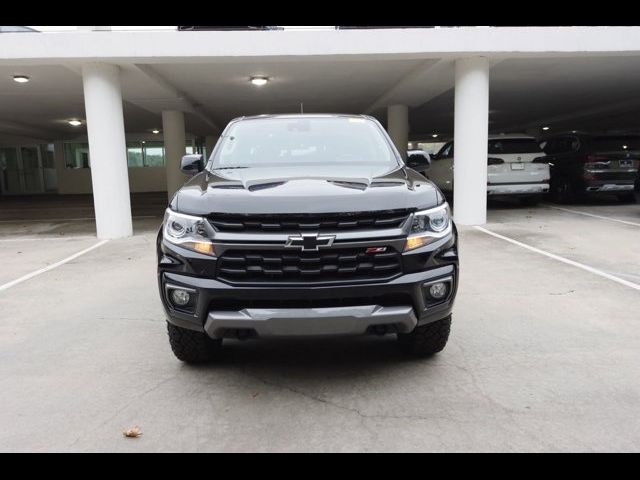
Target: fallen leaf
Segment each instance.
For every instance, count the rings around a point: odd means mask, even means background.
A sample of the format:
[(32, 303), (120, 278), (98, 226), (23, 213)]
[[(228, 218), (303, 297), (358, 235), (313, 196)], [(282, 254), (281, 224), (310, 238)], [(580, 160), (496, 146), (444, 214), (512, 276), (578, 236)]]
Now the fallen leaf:
[(253, 398), (257, 398), (258, 397), (260, 393), (258, 392), (254, 393), (252, 396)]
[(137, 426), (135, 426), (123, 432), (124, 437), (129, 438), (137, 438), (142, 435), (141, 429)]

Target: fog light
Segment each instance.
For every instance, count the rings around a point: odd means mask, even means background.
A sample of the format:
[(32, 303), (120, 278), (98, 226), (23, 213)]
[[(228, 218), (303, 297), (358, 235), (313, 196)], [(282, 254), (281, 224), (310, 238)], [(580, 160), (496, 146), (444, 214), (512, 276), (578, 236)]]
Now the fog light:
[(433, 299), (438, 300), (444, 299), (448, 292), (447, 283), (440, 282), (434, 284), (430, 286), (429, 290), (429, 294)]
[(176, 290), (172, 290), (171, 295), (172, 302), (177, 306), (183, 307), (189, 304), (191, 297), (188, 291), (178, 289)]

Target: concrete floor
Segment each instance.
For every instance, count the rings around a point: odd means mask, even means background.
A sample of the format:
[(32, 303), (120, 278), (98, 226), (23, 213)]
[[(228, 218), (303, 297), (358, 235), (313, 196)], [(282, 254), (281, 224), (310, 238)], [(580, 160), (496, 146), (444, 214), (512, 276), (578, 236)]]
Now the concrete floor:
[[(155, 279), (154, 238), (160, 218), (147, 218), (162, 211), (162, 199), (140, 208), (133, 239), (110, 242), (66, 264), (0, 292), (0, 451), (587, 451), (640, 451), (640, 291), (522, 248), (472, 228), (461, 229), (462, 276), (450, 343), (443, 353), (429, 360), (408, 360), (398, 353), (394, 339), (370, 337), (332, 340), (228, 342), (221, 362), (200, 368), (183, 365), (173, 358), (169, 348)], [(497, 204), (491, 211), (486, 229), (640, 285), (640, 205), (621, 205), (603, 202), (569, 207), (574, 213), (542, 206), (534, 210)], [(0, 202), (0, 285), (96, 244), (89, 208), (79, 213), (61, 203), (55, 212), (34, 201), (19, 214)], [(144, 434), (138, 439), (123, 439), (122, 430), (137, 425)]]

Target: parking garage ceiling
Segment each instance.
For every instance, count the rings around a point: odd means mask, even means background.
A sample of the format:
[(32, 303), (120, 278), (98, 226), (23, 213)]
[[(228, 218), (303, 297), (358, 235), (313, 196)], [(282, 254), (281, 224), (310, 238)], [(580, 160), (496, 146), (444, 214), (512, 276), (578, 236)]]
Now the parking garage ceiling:
[[(415, 139), (425, 138), (435, 132), (446, 136), (453, 133), (454, 72), (452, 59), (386, 58), (349, 60), (345, 58), (321, 59), (295, 57), (290, 59), (237, 59), (225, 61), (188, 63), (121, 64), (126, 131), (142, 133), (161, 127), (161, 110), (176, 109), (186, 111), (187, 131), (196, 135), (212, 134), (236, 116), (257, 114), (299, 112), (303, 103), (305, 112), (370, 113), (385, 121), (385, 105), (402, 102), (410, 106), (411, 136)], [(640, 56), (585, 56), (560, 58), (526, 58), (493, 60), (491, 74), (490, 103), (490, 127), (493, 133), (536, 129), (548, 124), (553, 130), (640, 130), (637, 110), (640, 105)], [(66, 121), (71, 118), (84, 118), (81, 69), (77, 64), (53, 65), (19, 65), (1, 64), (0, 69), (0, 132), (51, 139), (72, 138), (84, 132), (84, 126), (73, 129)], [(265, 87), (255, 87), (248, 80), (251, 75), (265, 75), (271, 80)], [(17, 74), (30, 76), (30, 83), (16, 84), (11, 78)]]

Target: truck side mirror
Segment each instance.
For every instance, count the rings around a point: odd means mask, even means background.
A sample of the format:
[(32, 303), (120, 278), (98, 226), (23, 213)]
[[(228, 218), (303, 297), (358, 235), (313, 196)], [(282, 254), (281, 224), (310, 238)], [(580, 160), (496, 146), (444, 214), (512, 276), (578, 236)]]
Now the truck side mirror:
[(182, 157), (181, 164), (181, 171), (187, 175), (194, 176), (203, 171), (205, 165), (203, 156), (198, 154), (194, 154), (192, 155), (186, 155)]
[(422, 150), (411, 150), (407, 152), (407, 166), (419, 172), (423, 172), (429, 169), (431, 165), (431, 159), (428, 153)]

